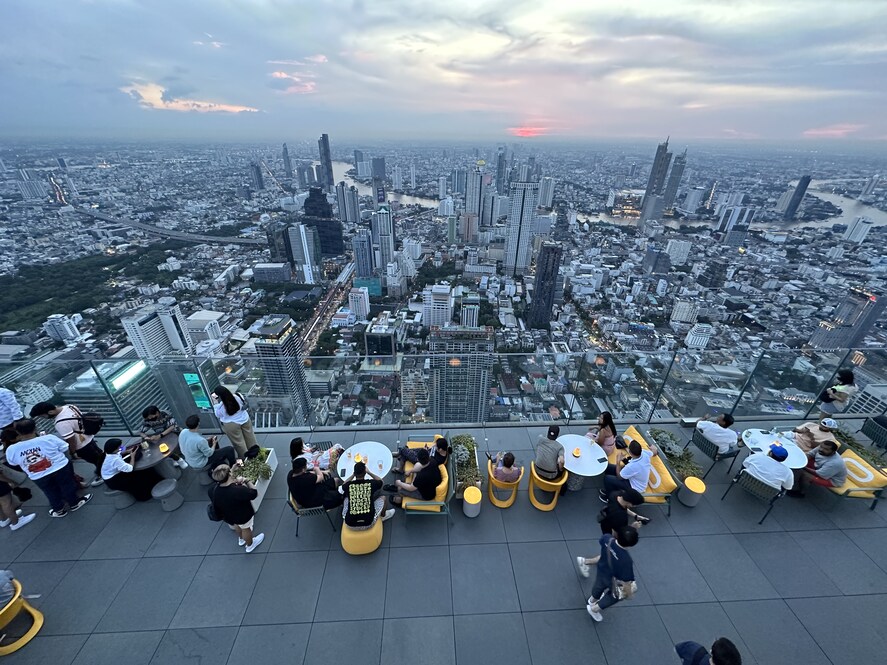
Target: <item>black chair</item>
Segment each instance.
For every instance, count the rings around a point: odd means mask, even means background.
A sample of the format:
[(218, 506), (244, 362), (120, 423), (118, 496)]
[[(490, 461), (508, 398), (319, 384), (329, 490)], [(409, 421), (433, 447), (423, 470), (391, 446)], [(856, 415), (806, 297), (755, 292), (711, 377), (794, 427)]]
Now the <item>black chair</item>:
[(328, 510), (322, 507), (303, 508), (299, 506), (291, 494), (288, 494), (288, 504), (297, 517), (296, 532), (297, 538), (299, 534), (299, 525), (301, 517), (311, 517), (325, 515), (332, 529), (336, 533), (336, 528), (329, 514), (329, 510), (338, 510), (334, 508)]
[(880, 448), (887, 449), (887, 416), (880, 416), (875, 418), (866, 418), (862, 426), (859, 431), (871, 440), (875, 447)]
[(758, 524), (762, 524), (771, 511), (776, 501), (785, 494), (785, 490), (775, 488), (749, 474), (746, 469), (741, 469), (736, 475), (721, 498), (722, 501), (734, 486), (738, 485), (750, 494), (763, 501), (768, 503), (768, 507)]
[(720, 453), (717, 446), (705, 437), (701, 430), (695, 429), (692, 437), (684, 447), (686, 449), (691, 443), (697, 447), (701, 452), (712, 460), (712, 464), (702, 477), (703, 480), (713, 468), (717, 462), (726, 459), (733, 458), (726, 474), (731, 472), (733, 466), (740, 451), (739, 447), (726, 453)]

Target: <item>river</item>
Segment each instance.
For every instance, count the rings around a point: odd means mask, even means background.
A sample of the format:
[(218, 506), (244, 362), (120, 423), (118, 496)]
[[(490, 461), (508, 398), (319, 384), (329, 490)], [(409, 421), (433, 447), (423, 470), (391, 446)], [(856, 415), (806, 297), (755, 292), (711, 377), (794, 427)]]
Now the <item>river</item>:
[[(373, 196), (372, 187), (355, 180), (345, 175), (347, 171), (354, 167), (348, 162), (334, 161), (333, 166), (334, 181), (337, 183), (343, 181), (347, 184), (355, 186), (359, 194), (365, 196)], [(438, 200), (421, 197), (417, 197), (393, 192), (386, 191), (386, 195), (389, 200), (397, 201), (403, 205), (419, 205), (425, 207), (438, 208)]]
[[(840, 215), (816, 222), (793, 223), (792, 226), (824, 226), (829, 227), (833, 224), (850, 224), (859, 216), (863, 216), (872, 221), (874, 226), (887, 226), (887, 212), (847, 197), (827, 192), (819, 191), (815, 189), (820, 185), (827, 185), (828, 181), (817, 181), (813, 180), (808, 189), (808, 194), (829, 202), (843, 210)], [(790, 184), (797, 185), (796, 180)]]

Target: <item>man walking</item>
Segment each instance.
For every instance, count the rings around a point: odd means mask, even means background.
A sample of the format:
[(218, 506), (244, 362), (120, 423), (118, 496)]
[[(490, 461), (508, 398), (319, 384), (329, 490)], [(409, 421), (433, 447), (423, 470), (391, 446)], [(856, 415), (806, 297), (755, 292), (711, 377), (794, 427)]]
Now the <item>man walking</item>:
[(608, 533), (600, 538), (601, 553), (596, 557), (583, 560), (586, 565), (597, 564), (596, 575), (591, 597), (587, 601), (587, 611), (594, 621), (600, 622), (603, 620), (602, 611), (620, 601), (632, 596), (636, 587), (632, 558), (627, 550), (638, 543), (638, 532), (634, 527), (626, 526), (617, 530), (614, 535)]

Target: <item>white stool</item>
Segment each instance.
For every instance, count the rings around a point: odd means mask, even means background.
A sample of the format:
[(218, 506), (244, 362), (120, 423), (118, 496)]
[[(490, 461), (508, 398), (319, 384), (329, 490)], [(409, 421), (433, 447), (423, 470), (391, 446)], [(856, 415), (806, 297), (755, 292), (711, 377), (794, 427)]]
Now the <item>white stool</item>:
[(211, 485), (215, 482), (210, 475), (208, 466), (200, 468), (194, 469), (197, 475), (199, 486), (207, 486)]
[(174, 479), (165, 479), (155, 485), (152, 490), (152, 497), (160, 501), (163, 511), (168, 512), (175, 511), (183, 504), (184, 500), (183, 496), (177, 492), (177, 481)]
[(121, 510), (127, 508), (135, 503), (136, 499), (131, 494), (118, 490), (111, 489), (106, 487), (104, 491), (104, 496), (114, 497), (114, 505), (117, 510)]

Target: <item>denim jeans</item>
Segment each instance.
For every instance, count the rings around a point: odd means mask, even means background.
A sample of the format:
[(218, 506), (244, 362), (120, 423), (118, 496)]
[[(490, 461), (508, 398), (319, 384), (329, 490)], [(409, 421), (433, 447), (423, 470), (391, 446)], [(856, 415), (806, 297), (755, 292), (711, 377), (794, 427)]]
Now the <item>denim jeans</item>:
[(710, 659), (707, 650), (701, 644), (691, 641), (688, 641), (675, 644), (675, 649), (676, 653), (681, 660), (682, 665), (710, 665)]
[(34, 480), (35, 484), (44, 492), (53, 510), (58, 511), (64, 509), (66, 502), (70, 508), (77, 504), (80, 500), (78, 489), (74, 476), (72, 463), (68, 462), (64, 467), (50, 474)]
[(592, 595), (590, 600), (597, 601), (598, 606), (602, 609), (612, 606), (619, 601), (612, 594), (611, 590), (613, 581), (611, 577), (602, 575), (597, 573), (592, 589)]

